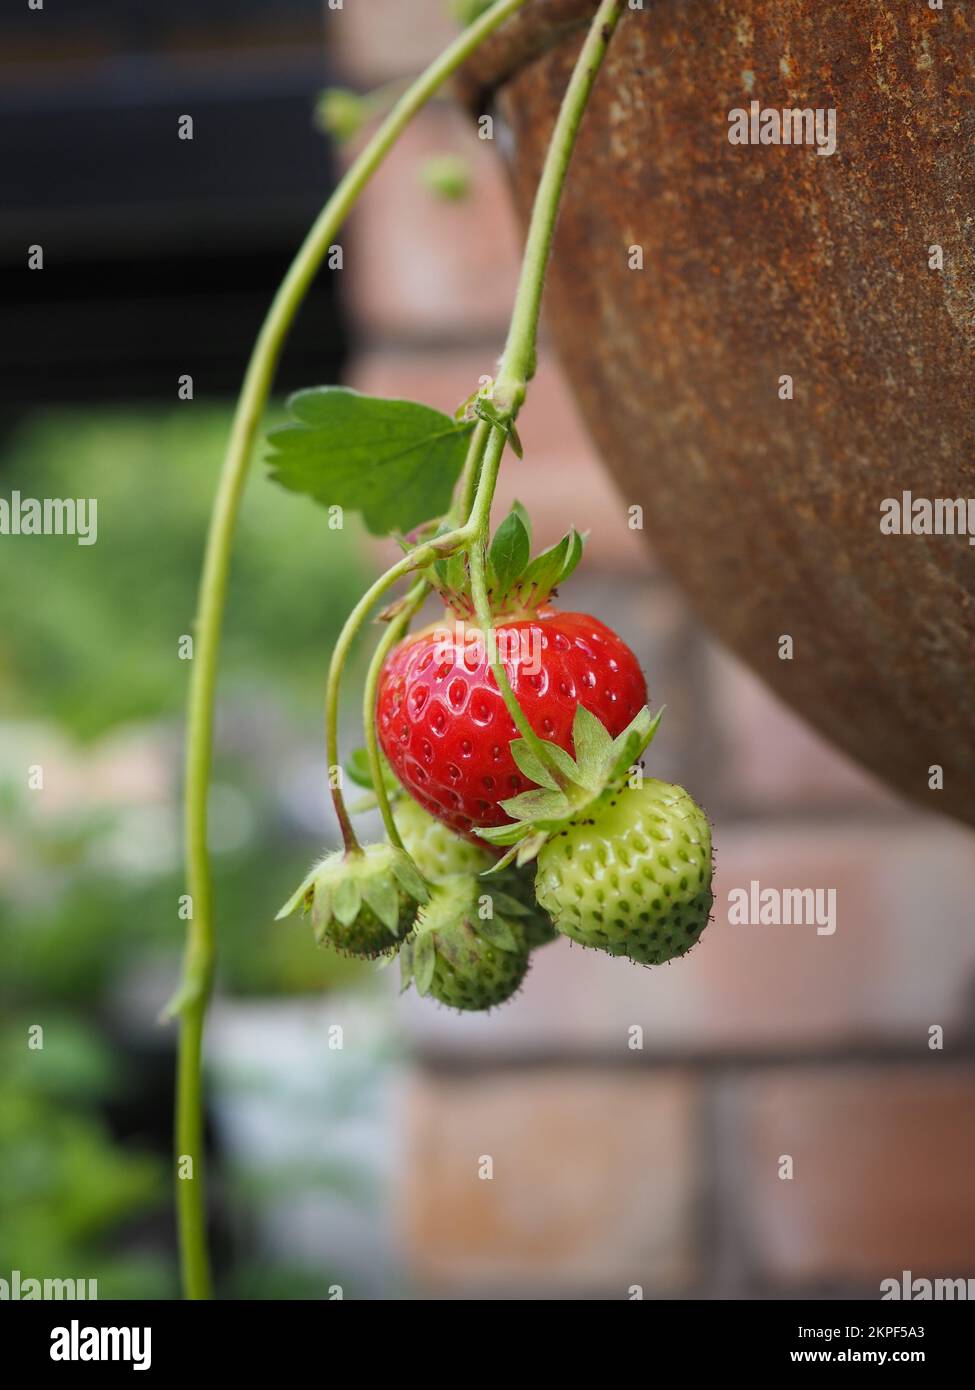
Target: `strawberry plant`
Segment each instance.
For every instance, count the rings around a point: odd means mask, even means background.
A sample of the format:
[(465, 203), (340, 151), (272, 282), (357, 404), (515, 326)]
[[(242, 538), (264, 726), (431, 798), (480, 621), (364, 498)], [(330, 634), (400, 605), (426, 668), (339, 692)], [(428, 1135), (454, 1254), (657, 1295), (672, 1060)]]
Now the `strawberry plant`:
[[(306, 913), (319, 943), (351, 955), (399, 960), (403, 985), (461, 1011), (488, 1009), (511, 998), (524, 979), (534, 952), (561, 936), (648, 965), (679, 955), (697, 940), (710, 912), (710, 834), (706, 819), (685, 791), (644, 777), (640, 761), (656, 730), (639, 661), (603, 620), (557, 607), (558, 592), (580, 561), (584, 542), (576, 530), (533, 557), (530, 519), (519, 504), (490, 534), (492, 503), (505, 449), (522, 454), (515, 423), (533, 373), (541, 296), (559, 202), (580, 120), (626, 0), (601, 0), (566, 90), (537, 190), (509, 332), (499, 367), (451, 416), (410, 401), (375, 399), (334, 385), (301, 391), (289, 400), (290, 422), (269, 436), (271, 477), (329, 507), (358, 512), (369, 532), (396, 540), (402, 556), (361, 595), (335, 644), (324, 695), (328, 781), (343, 842), (311, 869), (278, 914)], [(212, 984), (214, 944), (206, 826), (217, 650), (233, 530), (246, 470), (282, 343), (304, 293), (349, 208), (409, 119), (481, 41), (519, 8), (523, 0), (495, 0), (398, 101), (347, 173), (306, 240), (273, 303), (247, 372), (213, 514), (202, 575), (187, 741), (186, 834), (191, 915), (182, 984), (169, 1008), (181, 1021), (177, 1100), (177, 1155), (193, 1164), (190, 1179), (177, 1184), (184, 1277), (188, 1297), (209, 1296), (209, 1272), (204, 1230), (200, 1080), (203, 1025)], [(352, 643), (377, 608), (384, 627), (370, 662), (363, 699), (364, 747), (347, 769), (382, 813), (386, 842), (362, 845), (346, 801), (338, 744), (338, 711), (344, 671)], [(333, 100), (322, 109), (327, 119), (357, 126), (372, 104)], [(409, 628), (431, 594), (443, 601), (444, 618), (414, 635)]]

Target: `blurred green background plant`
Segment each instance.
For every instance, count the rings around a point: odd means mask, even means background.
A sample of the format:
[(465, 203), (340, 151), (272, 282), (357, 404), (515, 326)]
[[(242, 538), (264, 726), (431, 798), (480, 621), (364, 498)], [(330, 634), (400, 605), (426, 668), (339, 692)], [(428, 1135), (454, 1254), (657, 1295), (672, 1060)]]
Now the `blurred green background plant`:
[[(72, 537), (5, 537), (0, 550), (0, 992), (5, 1020), (5, 1071), (0, 1089), (0, 1272), (99, 1279), (100, 1296), (162, 1296), (176, 1293), (170, 1222), (170, 1056), (175, 1031), (153, 1021), (176, 977), (184, 924), (179, 918), (181, 737), (188, 664), (178, 658), (178, 639), (191, 631), (203, 539), (229, 422), (229, 411), (188, 403), (171, 409), (54, 411), (24, 419), (0, 447), (2, 490), (30, 496), (98, 498), (98, 544), (80, 547)], [(274, 912), (321, 848), (320, 699), (331, 645), (368, 569), (358, 532), (328, 530), (324, 512), (270, 484), (257, 462), (248, 490), (234, 557), (221, 678), (214, 820), (221, 994), (266, 996), (369, 986), (370, 969), (316, 949), (300, 922), (274, 925)], [(307, 1293), (308, 1271), (245, 1264), (234, 1274), (239, 1287)], [(292, 780), (274, 765), (274, 749), (305, 749), (306, 805), (291, 805)], [(228, 1182), (226, 1202), (261, 1202), (259, 1182)], [(256, 726), (279, 731), (255, 759), (247, 736)], [(44, 791), (28, 789), (24, 764), (43, 766)], [(28, 1049), (28, 1027), (44, 1026), (44, 1048)]]

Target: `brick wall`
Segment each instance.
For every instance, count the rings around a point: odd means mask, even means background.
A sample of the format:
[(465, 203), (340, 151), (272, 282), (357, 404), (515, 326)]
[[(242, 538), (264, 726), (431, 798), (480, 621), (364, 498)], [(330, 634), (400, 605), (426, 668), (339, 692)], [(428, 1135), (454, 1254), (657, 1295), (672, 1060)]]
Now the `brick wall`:
[[(629, 1297), (634, 1295), (783, 1296), (803, 1292), (875, 1296), (884, 1276), (975, 1276), (975, 1055), (972, 1048), (975, 851), (970, 833), (902, 805), (802, 725), (711, 639), (625, 519), (625, 507), (596, 458), (548, 347), (519, 425), (527, 457), (506, 462), (499, 503), (521, 496), (548, 542), (571, 522), (591, 530), (587, 560), (571, 588), (572, 605), (610, 615), (641, 657), (655, 703), (669, 706), (652, 764), (659, 775), (687, 783), (714, 819), (718, 870), (715, 920), (699, 948), (682, 961), (650, 972), (559, 942), (540, 952), (519, 999), (491, 1016), (454, 1016), (408, 996), (399, 1005), (417, 1058), (399, 1109), (404, 1148), (396, 1199), (401, 1246), (413, 1288), (433, 1294)], [(449, 411), (496, 361), (512, 296), (518, 244), (498, 155), (445, 103), (428, 110), (369, 192), (348, 231), (344, 290), (360, 331), (350, 382), (366, 391), (414, 397)], [(354, 2), (328, 16), (348, 80), (365, 87), (413, 69), (445, 39), (442, 3)], [(731, 926), (726, 892), (754, 881), (766, 886), (836, 889), (837, 930), (820, 936), (813, 926)], [(445, 206), (420, 189), (416, 170), (425, 153), (462, 150), (476, 171), (476, 190), (466, 203)], [(931, 1047), (931, 1028), (943, 1028), (943, 1048)]]

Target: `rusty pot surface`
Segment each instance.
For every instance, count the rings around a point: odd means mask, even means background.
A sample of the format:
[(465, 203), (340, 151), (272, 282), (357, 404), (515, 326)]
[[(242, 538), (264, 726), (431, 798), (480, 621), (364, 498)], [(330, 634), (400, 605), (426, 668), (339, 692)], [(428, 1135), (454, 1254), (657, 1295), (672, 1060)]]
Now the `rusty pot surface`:
[[(975, 738), (970, 702), (975, 686), (975, 550), (966, 534), (883, 534), (883, 499), (975, 499), (975, 403), (971, 392), (975, 335), (975, 30), (959, 4), (932, 11), (922, 0), (684, 0), (647, 0), (644, 9), (625, 12), (584, 124), (565, 196), (546, 301), (547, 319), (589, 427), (627, 503), (640, 503), (653, 545), (713, 630), (821, 732), (899, 790), (975, 825)], [(526, 216), (561, 95), (593, 9), (592, 0), (537, 0), (483, 50), (465, 76), (467, 102), (481, 112), (494, 106), (509, 131), (515, 197)], [(729, 111), (760, 107), (836, 110), (836, 150), (825, 156), (806, 144), (730, 144)], [(944, 791), (927, 790), (932, 764), (944, 767)], [(793, 637), (794, 660), (780, 660), (780, 636)], [(643, 270), (631, 268), (631, 247), (643, 247)]]

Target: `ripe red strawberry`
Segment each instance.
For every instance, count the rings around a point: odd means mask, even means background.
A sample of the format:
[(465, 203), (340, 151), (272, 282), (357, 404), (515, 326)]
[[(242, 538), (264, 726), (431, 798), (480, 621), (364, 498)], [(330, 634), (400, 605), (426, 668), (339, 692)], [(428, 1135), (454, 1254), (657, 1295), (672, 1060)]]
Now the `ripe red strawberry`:
[[(509, 745), (518, 735), (486, 660), (483, 643), (449, 616), (447, 621), (405, 640), (389, 656), (381, 676), (377, 705), (378, 731), (382, 747), (399, 780), (427, 811), (466, 836), (476, 827), (502, 825), (511, 819), (499, 803), (532, 787), (513, 759)], [(499, 652), (512, 687), (529, 722), (539, 736), (573, 753), (572, 724), (578, 703), (594, 714), (614, 738), (647, 702), (646, 684), (635, 655), (608, 626), (586, 614), (556, 611), (547, 606), (528, 610), (528, 616), (497, 621)]]

